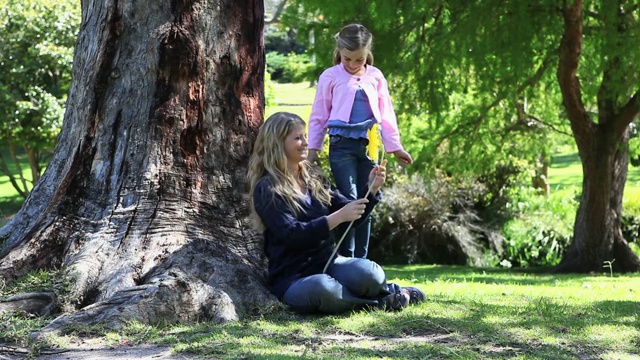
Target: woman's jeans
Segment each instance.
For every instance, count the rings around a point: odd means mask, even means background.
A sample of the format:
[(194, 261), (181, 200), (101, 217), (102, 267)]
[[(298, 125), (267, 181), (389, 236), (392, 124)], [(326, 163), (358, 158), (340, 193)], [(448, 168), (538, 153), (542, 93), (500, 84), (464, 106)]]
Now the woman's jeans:
[[(330, 136), (329, 161), (334, 181), (338, 190), (347, 198), (353, 200), (364, 197), (368, 190), (368, 177), (375, 164), (367, 155), (368, 139), (354, 139), (337, 136)], [(356, 229), (352, 226), (340, 245), (338, 254), (347, 257), (367, 258), (371, 224), (371, 216), (367, 217)], [(344, 223), (336, 228), (335, 235), (337, 240), (342, 238), (350, 223)]]
[(388, 289), (384, 270), (376, 263), (368, 259), (354, 258), (349, 258), (338, 256), (328, 269), (326, 274), (316, 274), (301, 279), (293, 283), (284, 294), (283, 302), (299, 312), (308, 313), (320, 312), (331, 314), (340, 313), (371, 306), (376, 307), (380, 298), (391, 293)]

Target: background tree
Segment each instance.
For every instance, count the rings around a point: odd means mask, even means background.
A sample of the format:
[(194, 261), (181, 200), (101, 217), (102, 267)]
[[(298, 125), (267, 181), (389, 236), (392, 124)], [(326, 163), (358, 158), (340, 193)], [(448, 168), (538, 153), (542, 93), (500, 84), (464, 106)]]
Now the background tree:
[[(6, 145), (11, 159), (6, 159), (0, 155), (0, 170), (6, 175), (19, 194), (26, 198), (33, 185), (37, 183), (42, 172), (41, 166), (49, 160), (52, 151), (62, 123), (65, 102), (71, 79), (71, 71), (73, 51), (80, 19), (79, 2), (69, 0), (57, 1), (47, 0), (0, 0), (0, 63), (2, 67), (0, 74), (0, 143)], [(31, 179), (27, 180), (17, 156), (23, 151), (26, 155), (31, 171)], [(13, 162), (18, 172), (9, 171), (8, 162)]]
[(0, 277), (8, 281), (36, 269), (61, 269), (66, 275), (59, 293), (31, 296), (35, 300), (45, 298), (54, 300), (34, 312), (66, 311), (44, 330), (53, 331), (68, 323), (101, 323), (116, 327), (131, 318), (145, 323), (206, 320), (221, 321), (236, 320), (252, 308), (275, 300), (263, 285), (262, 246), (247, 224), (245, 169), (255, 133), (263, 118), (264, 53), (262, 39), (264, 10), (262, 1), (247, 0), (117, 1), (100, 2), (82, 1), (82, 23), (75, 52), (73, 78), (63, 127), (52, 159), (43, 176), (15, 218), (0, 230)]
[(583, 189), (574, 229), (573, 243), (557, 271), (592, 271), (601, 269), (603, 262), (615, 259), (614, 269), (618, 271), (640, 271), (640, 263), (621, 234), (621, 203), (627, 170), (628, 126), (640, 113), (638, 95), (639, 51), (635, 43), (640, 31), (638, 4), (632, 1), (572, 1), (550, 0), (531, 2), (493, 0), (478, 2), (450, 2), (435, 0), (418, 2), (390, 1), (327, 1), (291, 0), (282, 21), (296, 27), (303, 35), (307, 30), (315, 32), (315, 44), (308, 44), (319, 64), (318, 72), (330, 64), (334, 43), (331, 36), (347, 23), (360, 21), (373, 32), (375, 63), (384, 71), (391, 83), (397, 109), (400, 114), (403, 137), (411, 152), (417, 155), (415, 169), (439, 168), (458, 177), (475, 176), (490, 182), (520, 174), (541, 175), (555, 143), (564, 141), (555, 134), (571, 133), (578, 147), (584, 171)]

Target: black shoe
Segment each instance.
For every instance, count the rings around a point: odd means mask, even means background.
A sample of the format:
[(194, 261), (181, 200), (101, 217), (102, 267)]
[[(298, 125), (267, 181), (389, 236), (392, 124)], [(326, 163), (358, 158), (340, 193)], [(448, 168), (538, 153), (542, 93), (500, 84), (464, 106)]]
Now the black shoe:
[(402, 287), (402, 290), (408, 292), (410, 297), (409, 303), (411, 304), (415, 304), (420, 303), (425, 301), (425, 296), (424, 292), (423, 292), (417, 288), (413, 287)]
[(410, 297), (409, 292), (405, 291), (401, 291), (389, 294), (378, 300), (378, 308), (381, 310), (394, 311), (401, 310), (408, 306), (410, 302)]

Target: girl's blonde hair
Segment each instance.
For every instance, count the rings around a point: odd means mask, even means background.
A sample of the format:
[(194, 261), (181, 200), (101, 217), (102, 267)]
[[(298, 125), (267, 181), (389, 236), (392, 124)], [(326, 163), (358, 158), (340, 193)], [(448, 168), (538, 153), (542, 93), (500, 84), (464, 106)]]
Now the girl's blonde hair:
[(355, 51), (361, 49), (365, 49), (367, 52), (366, 65), (373, 65), (374, 59), (371, 50), (373, 37), (367, 28), (360, 24), (350, 24), (343, 27), (334, 37), (336, 41), (336, 46), (334, 54), (333, 62), (335, 66), (341, 62), (341, 57), (340, 50), (345, 49), (349, 51)]
[(296, 216), (302, 211), (301, 202), (305, 200), (306, 194), (299, 190), (298, 179), (302, 181), (306, 186), (311, 195), (322, 203), (328, 206), (331, 200), (331, 191), (325, 184), (320, 173), (306, 161), (299, 162), (298, 178), (288, 168), (284, 145), (285, 139), (296, 126), (305, 127), (305, 122), (296, 114), (285, 112), (277, 112), (269, 117), (260, 127), (249, 162), (248, 173), (248, 179), (250, 187), (249, 193), (251, 201), (251, 221), (258, 232), (264, 232), (264, 224), (256, 211), (253, 196), (257, 182), (264, 176), (268, 177), (274, 190), (274, 195), (279, 195)]

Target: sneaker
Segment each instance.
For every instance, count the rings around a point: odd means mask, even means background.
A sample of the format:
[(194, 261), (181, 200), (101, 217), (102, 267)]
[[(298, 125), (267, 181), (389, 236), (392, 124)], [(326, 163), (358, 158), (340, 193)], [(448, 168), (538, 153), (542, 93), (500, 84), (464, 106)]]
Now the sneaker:
[(378, 308), (382, 310), (393, 311), (401, 310), (408, 306), (410, 302), (410, 297), (408, 292), (402, 291), (397, 292), (389, 294), (378, 300)]
[(413, 287), (402, 287), (402, 290), (408, 292), (410, 300), (409, 299), (409, 304), (415, 304), (420, 303), (425, 301), (425, 296), (424, 292), (423, 292), (417, 288)]

